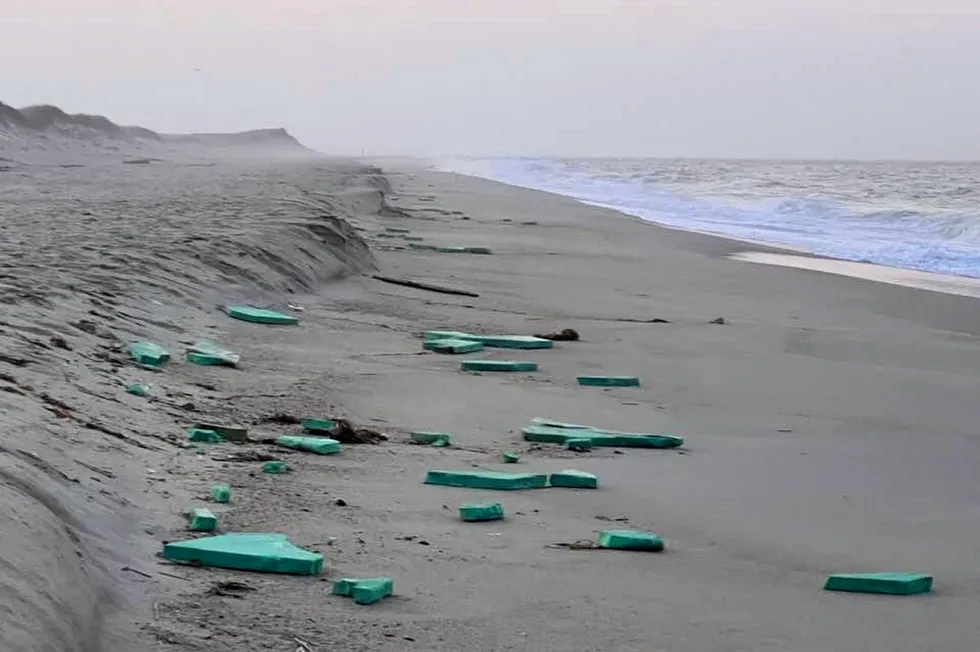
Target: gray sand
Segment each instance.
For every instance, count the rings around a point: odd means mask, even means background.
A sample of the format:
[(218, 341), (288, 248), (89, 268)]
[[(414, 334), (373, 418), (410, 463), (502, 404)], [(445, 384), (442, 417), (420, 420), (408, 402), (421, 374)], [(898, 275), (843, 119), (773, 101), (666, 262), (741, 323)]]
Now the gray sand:
[[(0, 174), (3, 322), (0, 326), (2, 424), (0, 514), (0, 645), (3, 650), (295, 650), (297, 637), (316, 650), (631, 650), (957, 651), (972, 649), (980, 631), (974, 613), (977, 598), (976, 400), (980, 306), (975, 300), (801, 270), (765, 267), (726, 258), (759, 247), (656, 227), (555, 196), (400, 165), (385, 178), (370, 166), (328, 160), (261, 163), (223, 160), (207, 168), (174, 161), (146, 166), (30, 167)], [(181, 514), (219, 480), (233, 485), (233, 503), (215, 507), (228, 531), (278, 531), (327, 558), (324, 578), (281, 577), (164, 565), (157, 555), (163, 542), (187, 537)], [(220, 444), (201, 453), (182, 447), (186, 427), (202, 417), (250, 424), (253, 438), (294, 431), (262, 419), (275, 413), (342, 416), (390, 435), (383, 445), (350, 445), (336, 458), (284, 452), (295, 473), (263, 476), (256, 462), (223, 462), (226, 455), (268, 446)], [(420, 353), (418, 331), (430, 328), (530, 333), (577, 328), (584, 341), (517, 354), (491, 350), (482, 356), (539, 361), (537, 374), (469, 375), (458, 372), (459, 357)], [(507, 494), (421, 485), (427, 468), (504, 470), (497, 456), (504, 449), (522, 451), (521, 471), (578, 468), (600, 475), (600, 491), (547, 490)], [(582, 456), (520, 443), (518, 429), (535, 416), (686, 437), (685, 451), (601, 450)], [(821, 592), (827, 572), (904, 570), (934, 573), (937, 591), (931, 596), (898, 599)], [(664, 555), (562, 550), (548, 544), (586, 539), (611, 526), (655, 530), (668, 542)], [(397, 596), (370, 608), (329, 595), (333, 576), (393, 576)], [(231, 321), (215, 306), (247, 302), (289, 311), (288, 303), (305, 308), (296, 328), (271, 328)], [(241, 369), (192, 367), (180, 359), (188, 341), (209, 338), (243, 355)], [(405, 227), (428, 243), (490, 246), (491, 256), (386, 250), (405, 241), (377, 236), (387, 226)], [(137, 339), (157, 340), (176, 356), (158, 375), (130, 366), (121, 347)], [(477, 299), (385, 285), (368, 277), (375, 267), (387, 274), (475, 290)], [(503, 502), (509, 518), (500, 523), (460, 524), (456, 504), (487, 499)], [(640, 375), (644, 387), (606, 390), (575, 385), (580, 373)], [(412, 429), (450, 430), (457, 446), (438, 450), (404, 443)], [(257, 589), (240, 598), (211, 595), (214, 583), (239, 580)], [(125, 394), (121, 388), (134, 380), (152, 385), (150, 401)]]

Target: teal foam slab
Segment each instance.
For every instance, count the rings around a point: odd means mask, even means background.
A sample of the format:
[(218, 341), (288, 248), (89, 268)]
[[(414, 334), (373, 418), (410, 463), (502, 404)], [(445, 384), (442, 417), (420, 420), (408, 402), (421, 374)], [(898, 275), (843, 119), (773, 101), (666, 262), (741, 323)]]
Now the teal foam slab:
[(665, 548), (664, 541), (657, 535), (652, 533), (628, 530), (604, 530), (599, 532), (597, 543), (602, 548), (618, 550), (658, 552), (662, 552)]
[(272, 325), (295, 325), (299, 323), (299, 319), (293, 316), (275, 311), (241, 306), (233, 306), (226, 309), (228, 316), (240, 320), (253, 323)]
[(496, 490), (519, 490), (545, 488), (547, 486), (548, 476), (542, 473), (509, 473), (486, 471), (462, 471), (456, 472), (437, 470), (430, 470), (427, 474), (424, 484), (469, 488)]
[(527, 441), (542, 443), (552, 443), (566, 445), (569, 439), (577, 439), (588, 438), (591, 442), (593, 447), (627, 447), (665, 449), (678, 447), (684, 443), (682, 438), (670, 435), (664, 435), (633, 433), (621, 433), (609, 431), (581, 429), (557, 428), (552, 426), (532, 425), (522, 429), (523, 438)]
[(224, 438), (216, 431), (208, 429), (194, 428), (189, 430), (189, 440), (194, 442), (214, 444), (223, 442)]
[(458, 339), (445, 339), (443, 340), (425, 340), (423, 343), (423, 349), (431, 351), (441, 353), (460, 354), (476, 352), (480, 351), (484, 349), (484, 343)]
[(911, 595), (931, 592), (933, 580), (931, 575), (897, 572), (879, 573), (835, 574), (829, 576), (824, 586), (825, 590), (832, 591), (855, 592), (894, 595)]
[(410, 433), (410, 437), (414, 442), (438, 447), (444, 447), (450, 445), (450, 434), (442, 432), (422, 431), (414, 431)]
[(586, 386), (612, 387), (635, 387), (640, 386), (640, 378), (632, 376), (577, 376), (577, 382), (579, 385)]
[(505, 451), (501, 453), (501, 462), (509, 464), (514, 464), (519, 463), (520, 457), (517, 453)]
[(198, 429), (211, 430), (218, 433), (222, 437), (229, 441), (237, 441), (241, 442), (248, 441), (248, 430), (244, 426), (236, 425), (203, 422), (199, 422), (193, 426)]
[(231, 498), (231, 489), (229, 485), (225, 484), (214, 484), (210, 489), (210, 496), (213, 501), (219, 503), (228, 503)]
[(284, 462), (277, 460), (272, 460), (264, 463), (261, 468), (263, 473), (272, 474), (285, 474), (291, 472), (289, 465)]
[(202, 508), (195, 508), (188, 513), (189, 527), (190, 531), (209, 532), (215, 530), (218, 523), (217, 518), (210, 510)]
[(373, 604), (393, 594), (393, 582), (390, 578), (384, 577), (374, 578), (361, 580), (355, 583), (351, 592), (351, 596), (356, 604), (363, 605), (368, 605)]
[(590, 438), (576, 437), (571, 437), (564, 440), (564, 447), (568, 450), (575, 452), (585, 452), (590, 451), (593, 447), (593, 443)]
[(194, 563), (206, 566), (239, 570), (304, 575), (317, 575), (322, 571), (323, 561), (322, 555), (298, 548), (288, 541), (286, 535), (274, 533), (234, 533), (164, 544), (163, 557), (171, 561)]
[(151, 342), (137, 342), (130, 345), (129, 350), (130, 357), (140, 366), (150, 370), (159, 371), (170, 361), (170, 353), (160, 346)]
[(504, 519), (504, 511), (501, 503), (490, 503), (488, 504), (464, 504), (459, 506), (459, 515), (461, 520), (465, 522), (480, 522), (500, 520)]
[(142, 397), (147, 397), (149, 394), (149, 387), (145, 385), (137, 384), (130, 384), (125, 388), (127, 393), (135, 396)]
[(330, 433), (336, 428), (337, 424), (336, 422), (330, 419), (325, 419), (310, 418), (306, 419), (303, 419), (300, 424), (305, 431), (314, 432), (321, 432)]
[(428, 331), (425, 331), (422, 336), (424, 340), (443, 340), (448, 339), (474, 341), (472, 336), (463, 332), (453, 331), (432, 330)]
[(533, 425), (565, 429), (588, 430), (596, 430), (591, 426), (574, 424), (536, 417), (531, 420)]
[(469, 337), (483, 344), (488, 347), (498, 348), (521, 349), (527, 350), (532, 349), (544, 349), (553, 348), (554, 344), (552, 340), (531, 336), (511, 335), (473, 335)]
[(209, 366), (223, 366), (236, 367), (240, 362), (240, 355), (228, 350), (222, 348), (209, 342), (202, 341), (194, 344), (188, 351), (185, 356), (188, 361), (194, 364)]
[(529, 372), (538, 371), (538, 363), (522, 361), (482, 360), (463, 360), (461, 363), (461, 369), (465, 371), (506, 372)]
[(293, 436), (279, 436), (275, 442), (281, 446), (292, 449), (323, 455), (331, 455), (341, 453), (341, 446), (340, 442), (329, 438), (313, 437)]
[(576, 470), (565, 470), (556, 473), (552, 473), (549, 477), (549, 482), (552, 487), (591, 489), (598, 489), (598, 478), (594, 474)]
[(395, 233), (406, 234), (410, 233), (410, 229), (398, 227), (386, 227), (384, 231), (391, 233)]

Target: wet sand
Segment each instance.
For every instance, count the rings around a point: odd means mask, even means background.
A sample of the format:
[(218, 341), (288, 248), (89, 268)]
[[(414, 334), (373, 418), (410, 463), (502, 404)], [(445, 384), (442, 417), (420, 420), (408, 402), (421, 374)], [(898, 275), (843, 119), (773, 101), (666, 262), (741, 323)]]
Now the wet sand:
[[(318, 650), (965, 650), (976, 640), (978, 507), (973, 468), (977, 454), (975, 380), (979, 362), (980, 304), (975, 299), (809, 271), (732, 260), (730, 256), (766, 248), (658, 227), (552, 195), (397, 164), (385, 174), (354, 163), (322, 162), (155, 167), (112, 174), (113, 185), (85, 170), (63, 170), (40, 191), (0, 184), (4, 214), (3, 424), (3, 503), (26, 529), (0, 528), (1, 595), (0, 630), (4, 650), (296, 649), (296, 637)], [(323, 578), (282, 577), (167, 565), (155, 556), (164, 541), (185, 538), (183, 511), (204, 502), (210, 483), (230, 482), (233, 502), (214, 507), (227, 531), (278, 531), (327, 558)], [(336, 458), (275, 451), (296, 468), (289, 476), (262, 475), (256, 462), (224, 462), (231, 453), (270, 451), (269, 445), (215, 444), (202, 453), (182, 447), (185, 427), (204, 417), (250, 424), (253, 439), (294, 431), (266, 419), (275, 414), (343, 416), (391, 437), (380, 445), (350, 445)], [(463, 374), (457, 357), (420, 353), (419, 331), (434, 328), (528, 334), (575, 328), (583, 338), (545, 351), (491, 351), (471, 356), (536, 360), (540, 372), (514, 375)], [(521, 443), (519, 430), (535, 415), (629, 431), (678, 433), (688, 442), (682, 451), (606, 450), (577, 454)], [(542, 471), (576, 468), (599, 475), (599, 491), (553, 489), (505, 494), (422, 485), (430, 468)], [(822, 592), (827, 573), (891, 570), (933, 573), (935, 594), (907, 599)], [(586, 539), (607, 527), (647, 529), (663, 535), (669, 550), (661, 555), (554, 549), (549, 544)], [(366, 608), (329, 595), (331, 577), (392, 576), (396, 596)], [(287, 310), (290, 303), (304, 307), (298, 327), (272, 328), (230, 321), (215, 305), (246, 302)], [(179, 359), (189, 340), (214, 339), (243, 355), (238, 369), (193, 367)], [(135, 339), (156, 340), (178, 355), (161, 375), (134, 368), (118, 348)], [(388, 227), (406, 228), (426, 244), (488, 246), (493, 256), (402, 250), (410, 241), (382, 235)], [(461, 524), (454, 512), (459, 502), (502, 501), (509, 518), (501, 523)], [(477, 299), (396, 287), (369, 278), (380, 273), (473, 290)], [(604, 390), (576, 386), (576, 374), (639, 375), (643, 387)], [(449, 430), (456, 445), (445, 450), (409, 445), (408, 431)], [(212, 586), (227, 579), (254, 587), (241, 598), (213, 595)], [(138, 381), (152, 384), (150, 401), (124, 394), (122, 384)], [(517, 467), (498, 463), (501, 449), (523, 453)], [(106, 606), (101, 645), (93, 605)]]

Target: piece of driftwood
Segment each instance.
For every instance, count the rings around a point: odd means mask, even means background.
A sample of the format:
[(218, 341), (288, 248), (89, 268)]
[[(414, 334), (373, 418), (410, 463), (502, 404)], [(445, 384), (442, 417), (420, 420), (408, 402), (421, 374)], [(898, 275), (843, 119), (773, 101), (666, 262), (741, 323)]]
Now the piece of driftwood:
[(454, 295), (472, 297), (479, 297), (480, 295), (473, 292), (420, 282), (378, 275), (373, 275), (373, 278), (380, 281), (396, 285), (440, 293)]

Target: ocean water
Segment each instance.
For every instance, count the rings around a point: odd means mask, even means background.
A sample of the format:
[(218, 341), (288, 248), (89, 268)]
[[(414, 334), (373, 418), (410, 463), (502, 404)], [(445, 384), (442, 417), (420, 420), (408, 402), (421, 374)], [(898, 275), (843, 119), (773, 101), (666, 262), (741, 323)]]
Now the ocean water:
[(468, 158), (442, 161), (437, 168), (569, 196), (593, 204), (612, 208), (666, 226), (793, 247), (835, 258), (952, 275), (980, 278), (980, 162), (809, 162), (644, 159)]

